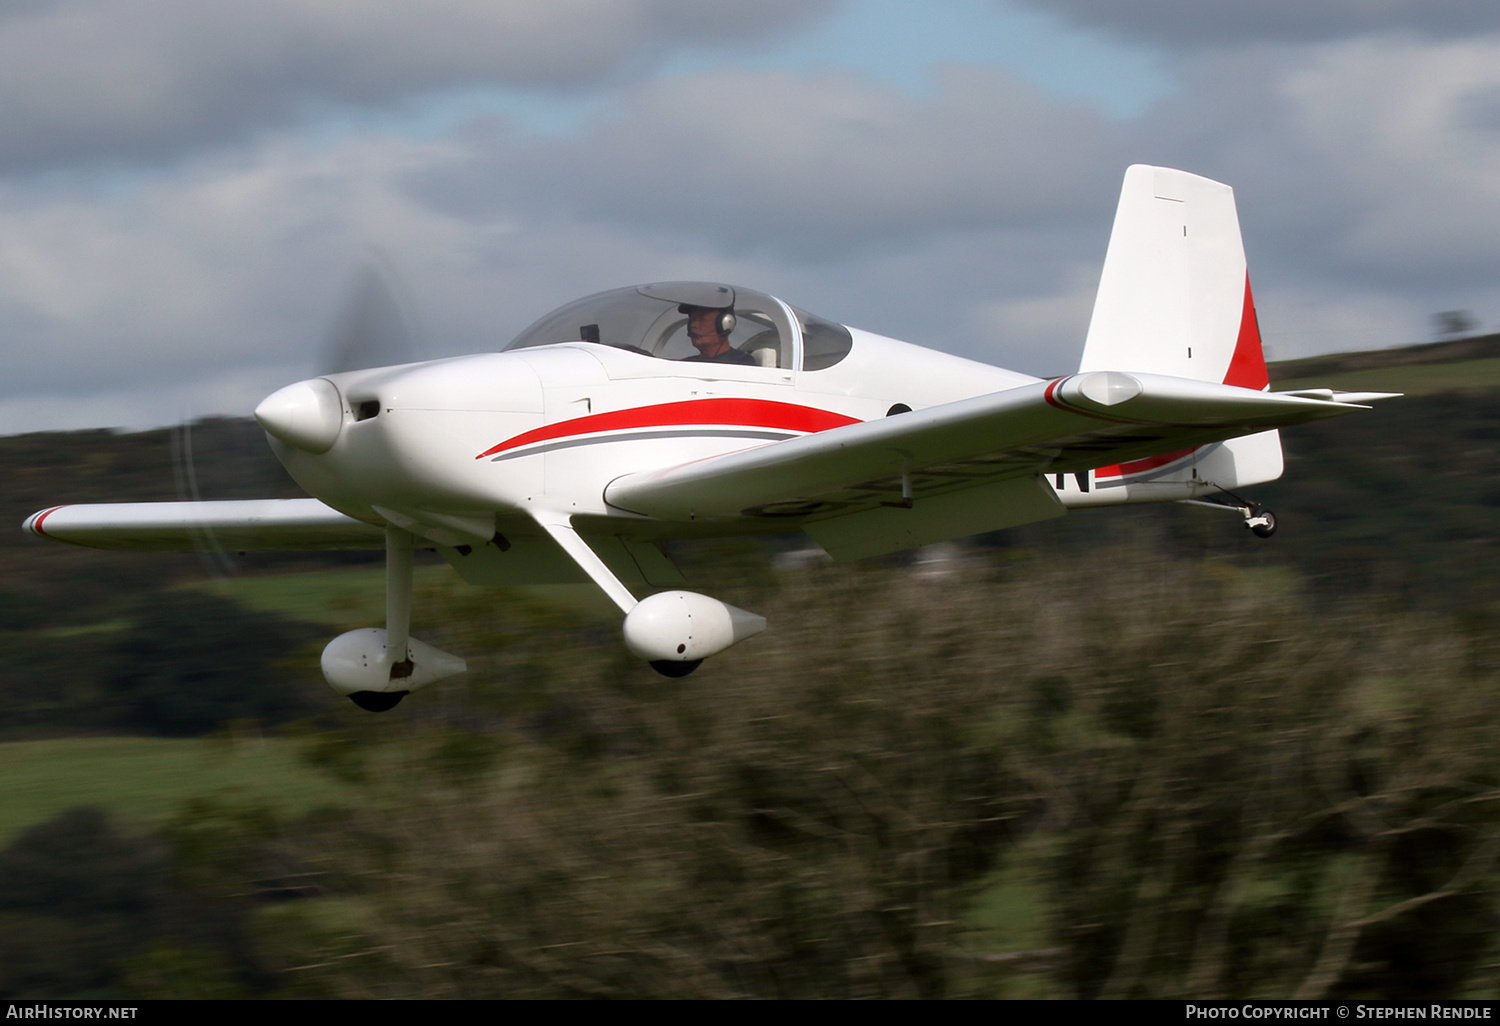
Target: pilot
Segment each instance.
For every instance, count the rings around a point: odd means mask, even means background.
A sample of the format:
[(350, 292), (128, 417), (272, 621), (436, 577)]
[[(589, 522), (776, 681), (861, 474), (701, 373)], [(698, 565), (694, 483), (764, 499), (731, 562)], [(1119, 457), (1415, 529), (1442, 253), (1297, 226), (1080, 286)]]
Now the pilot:
[(686, 362), (710, 362), (756, 366), (756, 360), (750, 354), (734, 348), (729, 344), (729, 332), (733, 330), (735, 319), (733, 311), (685, 305), (679, 306), (679, 311), (688, 314), (687, 332), (692, 345), (698, 350), (697, 355), (686, 358)]

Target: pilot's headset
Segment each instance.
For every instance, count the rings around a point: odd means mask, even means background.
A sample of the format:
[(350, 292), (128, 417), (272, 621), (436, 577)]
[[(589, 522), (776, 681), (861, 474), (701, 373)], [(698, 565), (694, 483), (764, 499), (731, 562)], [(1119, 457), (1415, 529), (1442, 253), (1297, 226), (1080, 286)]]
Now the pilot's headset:
[[(730, 335), (736, 327), (737, 318), (732, 309), (718, 311), (714, 324), (716, 333), (725, 336)], [(677, 312), (690, 315), (697, 310), (713, 308), (695, 306), (688, 304), (680, 304)]]

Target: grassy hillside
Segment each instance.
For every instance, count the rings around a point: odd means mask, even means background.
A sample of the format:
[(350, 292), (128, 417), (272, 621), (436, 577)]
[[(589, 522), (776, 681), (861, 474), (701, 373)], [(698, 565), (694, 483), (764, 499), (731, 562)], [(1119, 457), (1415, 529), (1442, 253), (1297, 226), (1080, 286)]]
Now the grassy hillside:
[(1500, 334), (1378, 351), (1319, 356), (1271, 364), (1269, 369), (1274, 389), (1288, 389), (1319, 386), (1368, 391), (1399, 391), (1408, 395), (1423, 396), (1445, 393), (1473, 393), (1500, 390)]
[(1272, 381), (1279, 386), (1284, 381), (1375, 370), (1424, 367), (1457, 363), (1472, 363), (1500, 359), (1500, 334), (1495, 334), (1387, 349), (1323, 355), (1273, 363), (1270, 367)]
[[(303, 571), (217, 577), (196, 583), (193, 587), (234, 600), (252, 609), (276, 614), (304, 622), (348, 627), (381, 622), (384, 617), (384, 570), (378, 567), (356, 567), (344, 569)], [(414, 573), (414, 583), (418, 588), (443, 582), (455, 576), (447, 565), (418, 567)]]
[[(1325, 371), (1295, 369), (1296, 377), (1275, 377), (1272, 386), (1278, 390), (1323, 386), (1353, 391), (1389, 391), (1418, 396), (1452, 393), (1492, 392), (1500, 388), (1500, 357), (1430, 364), (1403, 364), (1355, 369), (1336, 368)], [(1279, 375), (1288, 372), (1279, 367), (1272, 370)]]

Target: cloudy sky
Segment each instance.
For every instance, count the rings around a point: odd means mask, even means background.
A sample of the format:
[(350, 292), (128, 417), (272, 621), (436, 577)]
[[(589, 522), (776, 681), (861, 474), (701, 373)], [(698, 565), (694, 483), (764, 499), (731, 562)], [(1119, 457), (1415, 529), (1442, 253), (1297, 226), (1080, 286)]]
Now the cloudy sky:
[(1487, 329), (1500, 324), (1500, 5), (1480, 0), (1266, 0), (1252, 5), (1179, 0), (561, 0), (6, 0), (0, 21), (0, 433), (92, 426), (149, 427), (212, 413), (246, 414), (265, 393), (310, 373), (359, 267), (373, 249), (397, 269), (431, 356), (494, 349), (553, 307), (589, 292), (655, 279), (710, 278), (760, 288), (836, 320), (1033, 373), (1062, 373), (1076, 366), (1123, 168), (1137, 161), (1181, 167), (1235, 185), (1264, 333), (1274, 358), (1430, 341), (1435, 311), (1468, 308)]

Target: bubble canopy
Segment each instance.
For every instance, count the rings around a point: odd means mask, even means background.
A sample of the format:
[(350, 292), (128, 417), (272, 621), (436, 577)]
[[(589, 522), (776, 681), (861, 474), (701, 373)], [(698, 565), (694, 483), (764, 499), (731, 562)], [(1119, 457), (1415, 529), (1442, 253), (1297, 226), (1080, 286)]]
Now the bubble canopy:
[[(506, 347), (507, 351), (568, 342), (592, 342), (662, 360), (739, 364), (766, 369), (815, 370), (834, 365), (849, 352), (853, 341), (847, 329), (757, 291), (708, 282), (665, 282), (618, 289), (587, 296), (557, 309), (523, 331)], [(728, 351), (706, 358), (688, 334), (689, 317), (698, 310), (718, 313), (717, 328), (727, 341)]]

